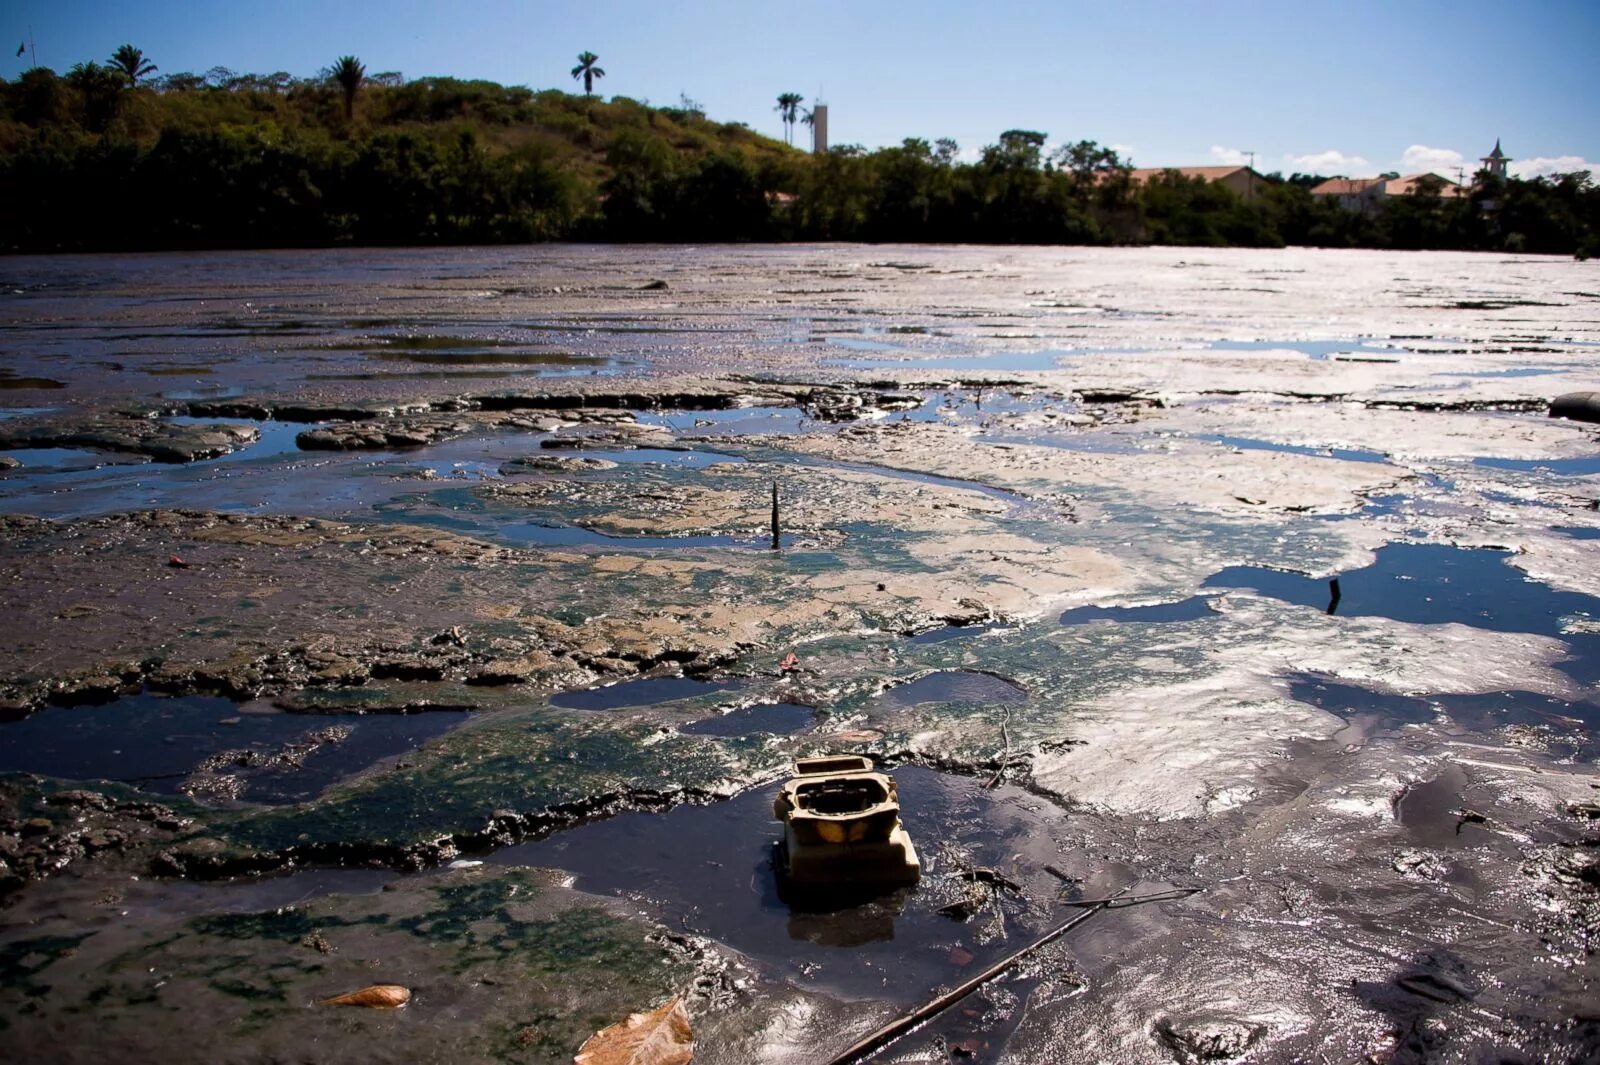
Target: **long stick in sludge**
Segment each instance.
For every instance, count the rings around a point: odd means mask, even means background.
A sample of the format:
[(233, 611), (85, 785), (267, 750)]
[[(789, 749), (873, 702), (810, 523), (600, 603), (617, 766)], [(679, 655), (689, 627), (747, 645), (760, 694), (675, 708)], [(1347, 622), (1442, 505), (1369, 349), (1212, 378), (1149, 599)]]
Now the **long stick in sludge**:
[(1068, 920), (1011, 955), (992, 965), (956, 988), (913, 1010), (865, 1037), (838, 1055), (828, 1060), (824, 1065), (850, 1065), (874, 1053), (950, 1007), (1025, 957), (1063, 935), (1068, 931), (1099, 913), (1115, 900), (1131, 889), (1131, 884), (1101, 902)]

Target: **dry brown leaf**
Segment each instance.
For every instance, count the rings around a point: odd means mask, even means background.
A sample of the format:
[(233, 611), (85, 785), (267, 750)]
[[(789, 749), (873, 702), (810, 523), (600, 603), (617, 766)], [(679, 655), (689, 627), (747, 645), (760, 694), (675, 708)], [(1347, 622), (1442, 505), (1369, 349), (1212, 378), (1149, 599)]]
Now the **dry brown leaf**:
[(354, 1006), (382, 1009), (391, 1009), (405, 1006), (411, 998), (410, 990), (400, 985), (372, 985), (359, 990), (323, 1000), (323, 1004)]
[(693, 1060), (693, 1033), (681, 999), (675, 998), (649, 1012), (630, 1015), (625, 1021), (601, 1030), (585, 1042), (574, 1059), (574, 1065), (686, 1065)]

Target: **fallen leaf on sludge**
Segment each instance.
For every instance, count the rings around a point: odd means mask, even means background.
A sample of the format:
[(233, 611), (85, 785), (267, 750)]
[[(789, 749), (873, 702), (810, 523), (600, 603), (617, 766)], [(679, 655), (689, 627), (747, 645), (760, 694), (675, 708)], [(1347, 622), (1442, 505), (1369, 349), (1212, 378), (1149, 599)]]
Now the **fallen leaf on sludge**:
[(356, 991), (322, 1000), (322, 1004), (353, 1006), (382, 1009), (389, 1009), (402, 1007), (408, 1003), (411, 997), (410, 989), (397, 985), (372, 985)]
[(624, 1021), (597, 1032), (585, 1042), (574, 1059), (574, 1065), (686, 1065), (693, 1059), (693, 1034), (682, 1000), (675, 998), (649, 1012), (632, 1014)]

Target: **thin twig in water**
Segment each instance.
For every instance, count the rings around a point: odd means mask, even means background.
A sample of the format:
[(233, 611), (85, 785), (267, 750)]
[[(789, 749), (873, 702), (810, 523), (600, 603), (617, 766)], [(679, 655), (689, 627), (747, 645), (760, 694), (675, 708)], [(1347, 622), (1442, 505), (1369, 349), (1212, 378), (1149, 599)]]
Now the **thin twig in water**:
[(1165, 891), (1136, 896), (1115, 896), (1096, 899), (1070, 900), (1060, 903), (1067, 906), (1080, 907), (1102, 906), (1108, 909), (1122, 908), (1128, 906), (1159, 901), (1169, 901), (1185, 898), (1205, 890), (1198, 888), (1169, 889)]
[(1008, 729), (1009, 715), (1009, 707), (1005, 707), (1004, 716), (1001, 723), (1001, 728), (1004, 747), (999, 761), (999, 765), (992, 779), (984, 786), (986, 790), (991, 790), (997, 786), (1010, 761), (1010, 745)]

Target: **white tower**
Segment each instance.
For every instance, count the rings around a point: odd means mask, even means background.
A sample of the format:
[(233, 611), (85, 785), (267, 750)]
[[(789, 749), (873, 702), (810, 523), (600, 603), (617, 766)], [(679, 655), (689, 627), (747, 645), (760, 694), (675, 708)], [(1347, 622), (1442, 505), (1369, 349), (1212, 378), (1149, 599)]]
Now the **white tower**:
[(822, 154), (828, 152), (828, 106), (824, 103), (815, 103), (812, 110), (813, 153)]
[(1481, 158), (1482, 170), (1499, 179), (1504, 180), (1507, 176), (1507, 166), (1513, 159), (1503, 153), (1498, 137), (1494, 149), (1490, 155)]

